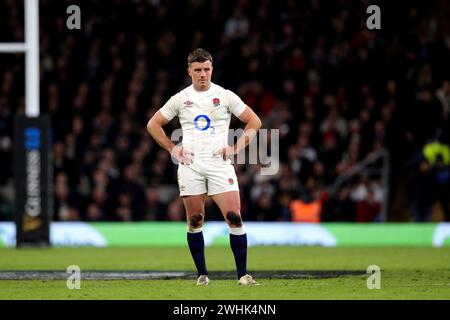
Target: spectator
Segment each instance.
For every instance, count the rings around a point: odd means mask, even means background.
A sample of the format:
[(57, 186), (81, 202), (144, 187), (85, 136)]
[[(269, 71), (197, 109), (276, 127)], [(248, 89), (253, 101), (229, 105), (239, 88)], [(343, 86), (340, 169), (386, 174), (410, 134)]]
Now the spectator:
[(332, 222), (354, 222), (356, 219), (356, 206), (355, 202), (351, 200), (350, 195), (350, 189), (347, 185), (338, 190), (337, 196), (333, 195), (330, 200), (326, 204), (322, 216), (323, 221)]
[(425, 145), (423, 152), (425, 160), (429, 167), (431, 178), (430, 186), (433, 191), (435, 189), (434, 200), (439, 202), (444, 213), (444, 217), (446, 221), (450, 221), (450, 148), (449, 146), (438, 141), (433, 141)]
[(249, 30), (249, 21), (245, 16), (241, 8), (237, 7), (234, 11), (232, 16), (229, 18), (225, 24), (225, 34), (229, 39), (233, 40), (237, 40), (246, 38), (248, 34)]
[(374, 222), (377, 218), (380, 213), (381, 206), (380, 203), (375, 200), (375, 196), (373, 190), (368, 189), (366, 197), (362, 200), (356, 203), (356, 222)]
[(167, 219), (165, 220), (172, 221), (183, 221), (185, 217), (184, 208), (182, 201), (180, 197), (177, 197), (172, 199), (169, 203), (167, 213)]
[[(122, 197), (123, 207), (130, 211), (131, 216), (130, 219), (134, 221), (142, 221), (145, 217), (145, 193), (144, 189), (138, 179), (139, 175), (139, 166), (135, 164), (131, 164), (124, 168), (123, 176), (118, 186), (119, 198)], [(124, 217), (129, 214), (124, 213)]]
[(132, 194), (127, 192), (121, 192), (123, 193), (119, 193), (118, 200), (117, 208), (115, 210), (115, 220), (124, 222), (128, 222), (132, 221), (133, 212), (132, 203)]
[(159, 195), (157, 189), (150, 187), (146, 187), (146, 209), (145, 220), (152, 221), (156, 220), (161, 221), (166, 219), (166, 213), (167, 209), (165, 205), (161, 200)]
[(321, 221), (322, 207), (322, 203), (320, 197), (320, 191), (317, 187), (316, 182), (313, 178), (309, 178), (305, 186), (298, 199), (292, 200), (290, 204), (291, 217), (291, 221), (296, 222), (306, 222), (317, 223)]

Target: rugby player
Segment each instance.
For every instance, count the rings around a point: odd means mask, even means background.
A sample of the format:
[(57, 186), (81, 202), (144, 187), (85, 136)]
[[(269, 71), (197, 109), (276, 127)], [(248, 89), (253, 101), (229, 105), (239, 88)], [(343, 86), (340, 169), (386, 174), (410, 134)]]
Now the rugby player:
[[(240, 193), (236, 174), (230, 158), (237, 154), (247, 146), (256, 135), (261, 126), (260, 118), (233, 92), (211, 82), (213, 70), (213, 59), (210, 53), (199, 48), (189, 54), (187, 71), (192, 81), (192, 84), (171, 97), (153, 116), (148, 122), (147, 130), (160, 146), (168, 151), (178, 162), (178, 182), (180, 193), (186, 210), (187, 220), (187, 242), (198, 273), (197, 285), (208, 285), (210, 281), (206, 266), (202, 228), (205, 216), (205, 200), (208, 195), (216, 203), (229, 227), (231, 248), (234, 255), (237, 272), (238, 284), (245, 285), (258, 285), (251, 275), (247, 274), (247, 237), (240, 211)], [(244, 132), (232, 147), (228, 145), (228, 132), (232, 114), (239, 118), (245, 125)], [(181, 144), (175, 145), (166, 134), (163, 127), (176, 116), (180, 122), (183, 138)]]

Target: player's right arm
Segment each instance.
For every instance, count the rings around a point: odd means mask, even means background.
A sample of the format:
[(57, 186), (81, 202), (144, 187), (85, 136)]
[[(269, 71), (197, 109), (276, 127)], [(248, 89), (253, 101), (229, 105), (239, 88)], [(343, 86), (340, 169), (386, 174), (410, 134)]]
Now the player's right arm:
[(147, 125), (147, 130), (152, 137), (160, 146), (166, 150), (181, 163), (188, 165), (192, 163), (192, 159), (193, 153), (185, 149), (180, 145), (175, 145), (169, 138), (162, 127), (170, 121), (164, 117), (161, 111), (157, 111), (149, 121)]
[(175, 145), (168, 137), (162, 127), (168, 123), (169, 121), (164, 117), (160, 111), (157, 111), (149, 121), (147, 125), (147, 130), (149, 133), (161, 147), (165, 149), (169, 152), (171, 152), (175, 146)]

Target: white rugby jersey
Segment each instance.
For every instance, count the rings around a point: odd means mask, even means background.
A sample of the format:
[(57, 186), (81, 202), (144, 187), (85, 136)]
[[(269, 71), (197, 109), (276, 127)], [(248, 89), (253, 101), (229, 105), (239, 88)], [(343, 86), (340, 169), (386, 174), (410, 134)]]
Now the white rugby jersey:
[(233, 92), (225, 89), (218, 85), (212, 83), (209, 90), (201, 92), (195, 90), (192, 85), (182, 90), (170, 98), (160, 111), (165, 118), (170, 121), (176, 116), (178, 116), (181, 126), (183, 134), (183, 138), (182, 142), (183, 146), (194, 153), (194, 157), (205, 159), (212, 158), (215, 151), (227, 145), (228, 135), (228, 131), (232, 113), (237, 117), (243, 113), (246, 108), (245, 103)]

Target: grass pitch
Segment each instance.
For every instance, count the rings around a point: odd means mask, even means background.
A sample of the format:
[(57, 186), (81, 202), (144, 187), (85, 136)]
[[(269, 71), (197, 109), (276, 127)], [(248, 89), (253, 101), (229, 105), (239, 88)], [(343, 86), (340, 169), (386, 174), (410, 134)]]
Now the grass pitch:
[[(216, 300), (262, 299), (267, 300), (334, 299), (450, 299), (450, 248), (373, 247), (333, 248), (311, 247), (249, 247), (248, 271), (260, 271), (281, 272), (285, 270), (320, 271), (333, 270), (352, 271), (361, 271), (360, 275), (348, 275), (331, 278), (283, 279), (271, 278), (257, 278), (262, 286), (254, 287), (239, 287), (236, 280), (221, 280), (213, 278), (209, 287), (197, 287), (194, 280), (81, 280), (81, 290), (71, 290), (67, 289), (65, 280), (0, 280), (0, 299), (128, 299), (181, 300), (185, 299)], [(110, 270), (127, 270), (194, 271), (194, 266), (187, 247), (146, 247), (124, 248), (102, 248), (0, 249), (0, 271), (48, 270), (63, 271), (70, 265), (78, 265), (82, 271)], [(234, 271), (234, 260), (229, 247), (207, 247), (206, 252), (207, 267), (211, 271)], [(378, 265), (381, 269), (381, 289), (368, 290), (367, 285), (368, 274), (364, 273), (369, 265)]]

